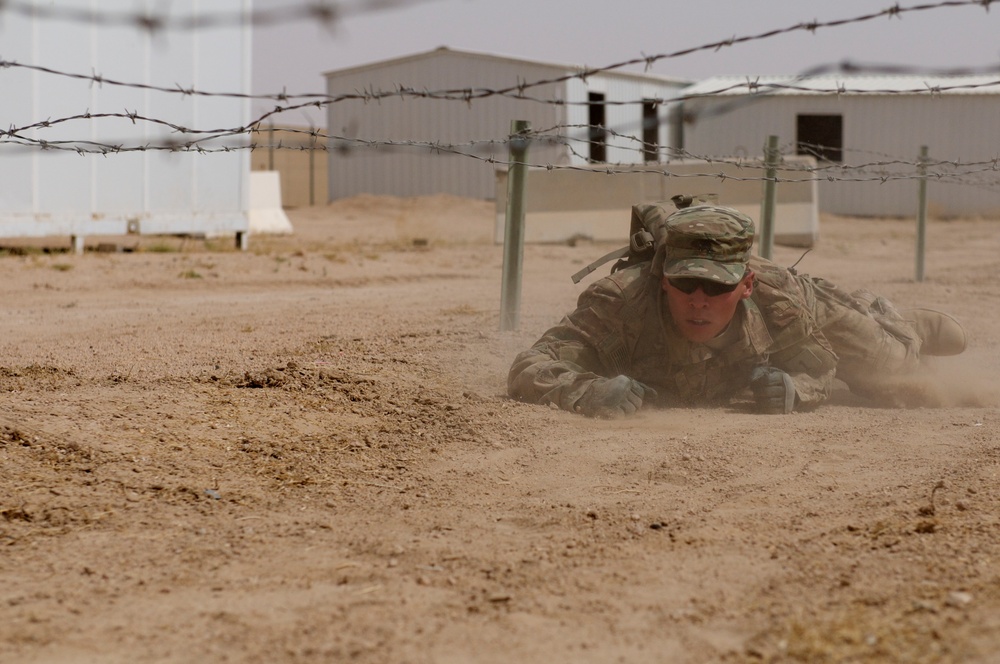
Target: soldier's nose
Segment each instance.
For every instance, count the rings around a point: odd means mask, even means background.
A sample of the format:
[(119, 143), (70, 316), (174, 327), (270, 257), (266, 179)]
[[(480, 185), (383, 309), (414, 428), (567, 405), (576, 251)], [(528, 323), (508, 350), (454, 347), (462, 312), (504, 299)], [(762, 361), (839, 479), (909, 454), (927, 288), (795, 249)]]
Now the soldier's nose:
[(699, 287), (692, 293), (688, 296), (692, 304), (699, 305), (703, 305), (708, 303), (709, 298), (701, 287)]

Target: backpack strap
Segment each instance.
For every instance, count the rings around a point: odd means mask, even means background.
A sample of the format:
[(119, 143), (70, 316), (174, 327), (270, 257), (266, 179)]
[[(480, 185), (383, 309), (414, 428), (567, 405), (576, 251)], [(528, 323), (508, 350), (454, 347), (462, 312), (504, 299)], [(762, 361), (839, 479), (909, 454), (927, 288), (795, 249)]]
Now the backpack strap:
[(612, 260), (625, 257), (630, 253), (630, 246), (626, 246), (615, 250), (601, 257), (574, 274), (571, 277), (574, 283), (579, 283), (585, 277), (593, 272), (598, 268)]

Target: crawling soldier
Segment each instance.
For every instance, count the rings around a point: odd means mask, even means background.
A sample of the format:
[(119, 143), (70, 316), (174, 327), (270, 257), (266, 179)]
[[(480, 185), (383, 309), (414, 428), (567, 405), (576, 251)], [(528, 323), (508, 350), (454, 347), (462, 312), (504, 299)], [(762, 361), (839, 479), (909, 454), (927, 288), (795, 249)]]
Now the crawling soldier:
[(621, 269), (591, 285), (579, 296), (577, 308), (515, 359), (507, 377), (510, 396), (531, 403), (548, 404), (594, 417), (611, 418), (631, 414), (645, 404), (666, 405), (725, 404), (749, 387), (758, 413), (784, 413), (815, 407), (831, 395), (834, 377), (845, 382), (853, 392), (876, 397), (886, 377), (906, 375), (918, 370), (922, 356), (959, 354), (967, 347), (963, 327), (949, 315), (927, 309), (897, 311), (890, 301), (864, 290), (848, 294), (824, 279), (807, 277), (751, 254), (755, 226), (749, 217), (734, 209), (717, 205), (697, 205), (669, 213), (658, 205), (642, 206), (642, 212), (662, 217), (653, 258)]

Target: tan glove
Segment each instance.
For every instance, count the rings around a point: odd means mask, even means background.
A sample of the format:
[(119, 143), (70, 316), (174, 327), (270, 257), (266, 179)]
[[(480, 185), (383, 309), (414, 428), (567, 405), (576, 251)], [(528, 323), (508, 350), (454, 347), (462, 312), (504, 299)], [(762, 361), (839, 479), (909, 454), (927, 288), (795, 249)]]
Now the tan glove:
[(622, 374), (614, 378), (600, 378), (594, 381), (575, 406), (576, 411), (590, 417), (609, 419), (614, 419), (634, 414), (642, 405), (644, 399), (652, 399), (656, 397), (655, 390)]
[(794, 408), (796, 400), (796, 393), (791, 378), (785, 371), (772, 367), (760, 366), (753, 369), (751, 376), (751, 388), (758, 412), (768, 414), (784, 414), (791, 413)]

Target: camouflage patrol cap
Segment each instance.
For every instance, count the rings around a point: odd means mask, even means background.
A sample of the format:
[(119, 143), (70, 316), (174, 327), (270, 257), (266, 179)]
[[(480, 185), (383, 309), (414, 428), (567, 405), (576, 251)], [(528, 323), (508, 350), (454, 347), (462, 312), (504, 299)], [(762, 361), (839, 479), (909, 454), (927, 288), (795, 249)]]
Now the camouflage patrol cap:
[(746, 273), (754, 234), (754, 223), (748, 216), (734, 209), (716, 205), (700, 205), (685, 208), (671, 214), (666, 221), (664, 275), (673, 278), (702, 278), (726, 284), (737, 284)]

